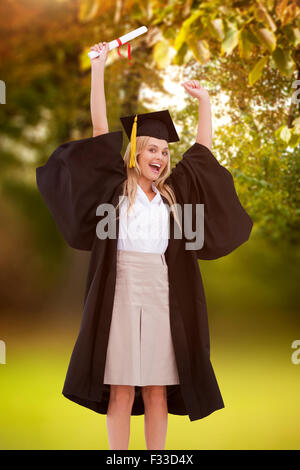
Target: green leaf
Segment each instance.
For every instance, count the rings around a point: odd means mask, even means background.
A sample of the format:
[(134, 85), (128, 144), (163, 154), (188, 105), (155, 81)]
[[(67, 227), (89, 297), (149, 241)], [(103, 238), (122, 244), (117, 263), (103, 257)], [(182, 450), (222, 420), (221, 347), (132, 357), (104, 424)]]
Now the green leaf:
[(248, 76), (249, 85), (252, 86), (256, 81), (260, 79), (264, 68), (268, 61), (268, 56), (261, 58), (255, 65), (250, 72)]
[(283, 125), (281, 126), (275, 130), (274, 135), (277, 139), (280, 139), (280, 134), (282, 130), (285, 125)]
[(276, 29), (276, 25), (264, 5), (260, 4), (256, 6), (254, 11), (256, 20), (259, 22), (264, 23), (273, 31), (277, 30)]
[(261, 43), (262, 44), (271, 52), (275, 51), (276, 45), (276, 37), (274, 33), (268, 29), (266, 28), (261, 28), (256, 31), (257, 36)]
[(291, 138), (292, 134), (291, 129), (290, 129), (285, 125), (284, 125), (280, 127), (280, 128), (275, 131), (276, 137), (279, 137), (283, 142), (288, 143)]
[(239, 32), (238, 39), (239, 53), (241, 58), (243, 58), (248, 59), (251, 55), (254, 45), (250, 38), (248, 30), (242, 29)]
[(294, 41), (293, 42), (294, 46), (296, 46), (297, 47), (300, 43), (300, 29), (298, 28), (293, 28)]
[(277, 47), (273, 53), (272, 52), (272, 56), (277, 67), (284, 75), (289, 76), (292, 74), (294, 69), (296, 65), (290, 55), (290, 51), (288, 50), (284, 50), (280, 47)]
[(210, 59), (210, 52), (208, 42), (205, 40), (200, 40), (196, 41), (191, 38), (187, 41), (189, 46), (189, 47), (193, 53), (194, 56), (199, 63), (204, 64)]
[(192, 14), (189, 18), (185, 20), (177, 36), (175, 42), (174, 47), (178, 52), (181, 47), (184, 42), (185, 42), (191, 26), (193, 22), (197, 20), (202, 13), (202, 12), (198, 10)]
[(221, 18), (217, 18), (208, 23), (208, 28), (212, 36), (216, 39), (220, 41), (222, 41), (224, 38), (225, 37), (224, 28), (223, 22)]
[(153, 51), (153, 57), (155, 61), (157, 66), (160, 70), (165, 68), (171, 63), (172, 57), (174, 54), (174, 49), (169, 45), (167, 41), (160, 41), (155, 44)]
[(247, 28), (248, 35), (248, 39), (254, 44), (255, 44), (259, 46), (261, 45), (261, 41), (258, 39), (256, 31), (253, 25), (251, 24), (249, 28), (248, 30)]
[(180, 66), (181, 65), (183, 65), (185, 56), (188, 50), (188, 46), (187, 43), (183, 43), (182, 47), (180, 49), (177, 53), (173, 58), (172, 60), (172, 64)]
[(300, 144), (300, 134), (298, 134), (292, 133), (291, 137), (288, 143), (288, 146), (292, 148), (294, 148)]
[(292, 25), (287, 25), (282, 28), (281, 29), (281, 34), (287, 39), (290, 44), (290, 46), (294, 46), (297, 47), (300, 42), (300, 29), (296, 27), (292, 27)]
[(234, 28), (230, 28), (226, 33), (225, 39), (223, 40), (221, 48), (221, 57), (225, 52), (228, 56), (238, 44), (239, 32), (238, 30)]

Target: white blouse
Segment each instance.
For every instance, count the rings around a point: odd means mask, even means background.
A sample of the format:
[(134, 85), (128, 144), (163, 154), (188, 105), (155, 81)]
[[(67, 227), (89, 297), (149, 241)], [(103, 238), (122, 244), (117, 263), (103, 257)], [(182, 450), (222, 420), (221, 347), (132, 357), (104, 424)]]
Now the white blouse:
[(139, 184), (137, 186), (137, 194), (136, 199), (127, 216), (126, 212), (129, 205), (129, 201), (127, 196), (124, 197), (119, 207), (119, 213), (120, 217), (119, 224), (119, 233), (117, 249), (122, 250), (157, 253), (162, 254), (166, 251), (168, 245), (169, 235), (169, 212), (159, 192), (152, 181), (152, 189), (156, 194), (151, 202)]

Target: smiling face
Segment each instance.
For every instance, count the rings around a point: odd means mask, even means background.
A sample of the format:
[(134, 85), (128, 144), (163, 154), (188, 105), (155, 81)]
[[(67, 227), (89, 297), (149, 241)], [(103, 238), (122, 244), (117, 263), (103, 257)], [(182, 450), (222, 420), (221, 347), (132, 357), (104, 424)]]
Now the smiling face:
[(154, 181), (160, 176), (165, 168), (168, 164), (169, 157), (168, 142), (164, 140), (151, 137), (148, 142), (144, 150), (138, 157), (138, 162), (141, 169), (142, 175), (147, 179)]

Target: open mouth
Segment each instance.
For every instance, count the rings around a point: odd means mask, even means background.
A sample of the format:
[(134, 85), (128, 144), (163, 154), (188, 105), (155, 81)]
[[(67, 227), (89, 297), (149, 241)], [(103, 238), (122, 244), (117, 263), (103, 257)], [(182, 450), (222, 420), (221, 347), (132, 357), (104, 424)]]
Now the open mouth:
[(151, 169), (155, 174), (159, 174), (161, 165), (157, 164), (149, 164), (149, 165)]

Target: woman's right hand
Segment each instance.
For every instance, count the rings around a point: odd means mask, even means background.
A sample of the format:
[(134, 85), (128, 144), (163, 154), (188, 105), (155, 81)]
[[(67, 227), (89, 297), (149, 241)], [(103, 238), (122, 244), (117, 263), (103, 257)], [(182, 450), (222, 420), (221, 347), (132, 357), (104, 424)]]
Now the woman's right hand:
[(98, 57), (91, 59), (92, 66), (94, 64), (102, 63), (101, 64), (105, 65), (106, 60), (108, 55), (109, 49), (108, 43), (104, 42), (101, 42), (96, 44), (90, 48), (91, 52), (93, 50), (100, 53), (100, 54)]

